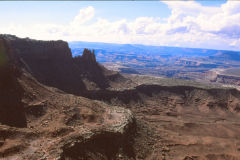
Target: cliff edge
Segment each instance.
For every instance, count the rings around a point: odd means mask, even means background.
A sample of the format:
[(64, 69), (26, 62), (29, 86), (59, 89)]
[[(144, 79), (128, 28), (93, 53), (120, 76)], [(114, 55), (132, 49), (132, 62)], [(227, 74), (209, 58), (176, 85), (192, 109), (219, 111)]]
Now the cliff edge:
[[(103, 102), (88, 99), (63, 92), (59, 89), (73, 93), (78, 93), (86, 90), (85, 85), (82, 81), (84, 74), (80, 68), (78, 62), (74, 62), (70, 51), (66, 42), (60, 41), (39, 41), (27, 39), (22, 39), (9, 35), (0, 35), (0, 136), (0, 158), (7, 159), (79, 159), (79, 157), (86, 159), (115, 159), (120, 155), (126, 158), (134, 156), (133, 152), (129, 152), (126, 148), (131, 148), (131, 142), (134, 125), (134, 118), (131, 111), (117, 106), (110, 106)], [(80, 63), (89, 63), (88, 55), (84, 54), (83, 59)], [(97, 65), (97, 60), (91, 59), (95, 65)]]

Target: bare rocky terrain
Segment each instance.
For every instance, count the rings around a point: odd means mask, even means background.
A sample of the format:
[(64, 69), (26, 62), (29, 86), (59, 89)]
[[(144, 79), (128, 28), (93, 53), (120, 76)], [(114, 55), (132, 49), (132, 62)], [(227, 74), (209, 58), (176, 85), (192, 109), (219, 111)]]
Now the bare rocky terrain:
[(83, 55), (73, 58), (66, 42), (60, 41), (39, 41), (28, 39), (22, 39), (9, 35), (0, 35), (0, 159), (14, 159), (18, 160), (25, 159), (37, 160), (42, 159), (90, 160), (131, 159), (168, 160), (240, 160), (240, 139), (239, 135), (240, 129), (240, 92), (234, 88), (224, 87), (217, 85), (212, 85), (191, 81), (146, 76), (134, 75), (122, 75), (117, 72), (108, 70), (96, 62), (94, 51), (84, 50)]

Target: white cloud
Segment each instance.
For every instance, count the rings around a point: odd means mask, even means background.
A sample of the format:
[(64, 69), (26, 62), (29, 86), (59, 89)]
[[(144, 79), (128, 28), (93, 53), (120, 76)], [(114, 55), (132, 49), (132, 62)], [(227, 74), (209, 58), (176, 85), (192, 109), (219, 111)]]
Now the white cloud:
[(234, 14), (239, 14), (240, 8), (240, 2), (238, 1), (230, 1), (232, 2), (228, 1), (227, 3), (222, 5), (222, 7), (221, 7), (224, 13), (227, 14), (231, 15)]
[(194, 1), (167, 1), (165, 2), (171, 10), (171, 15), (165, 20), (154, 17), (139, 17), (134, 20), (130, 21), (124, 18), (122, 20), (110, 21), (102, 17), (95, 17), (95, 9), (90, 6), (86, 8), (82, 8), (79, 12), (68, 25), (46, 24), (36, 24), (31, 26), (15, 25), (13, 24), (7, 27), (0, 27), (0, 32), (5, 33), (15, 34), (18, 36), (24, 37), (28, 36), (33, 38), (42, 39), (62, 39), (70, 41), (74, 41), (78, 40), (85, 41), (96, 41), (118, 43), (137, 43), (155, 45), (161, 45), (193, 47), (240, 50), (240, 23), (240, 2), (234, 1), (228, 1), (220, 7), (210, 7), (204, 6)]
[(76, 27), (81, 25), (87, 22), (93, 18), (95, 13), (95, 11), (93, 7), (91, 6), (89, 6), (89, 7), (81, 9), (80, 10), (77, 16), (76, 15), (74, 19), (71, 23), (71, 26)]

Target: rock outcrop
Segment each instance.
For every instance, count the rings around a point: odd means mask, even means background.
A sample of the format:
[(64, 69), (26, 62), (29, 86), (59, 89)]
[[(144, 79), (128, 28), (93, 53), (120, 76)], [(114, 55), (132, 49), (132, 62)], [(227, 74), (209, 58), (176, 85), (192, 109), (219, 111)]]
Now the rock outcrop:
[(75, 58), (73, 58), (70, 50), (67, 43), (61, 40), (57, 41), (42, 41), (34, 40), (26, 38), (19, 38), (15, 36), (9, 35), (0, 35), (0, 38), (7, 40), (11, 48), (14, 55), (18, 56), (23, 66), (21, 66), (35, 77), (39, 82), (49, 86), (55, 87), (60, 89), (66, 92), (71, 93), (77, 95), (82, 95), (86, 90), (105, 89), (110, 87), (111, 82), (118, 78), (122, 78), (119, 73), (110, 71), (106, 69), (102, 66), (96, 62), (96, 58), (94, 53), (87, 49), (84, 50), (83, 55)]
[(227, 74), (225, 73), (229, 71), (225, 71), (225, 69), (220, 69), (218, 70), (211, 70), (207, 72), (206, 73), (206, 79), (212, 82), (214, 82), (230, 85), (240, 86), (240, 77), (239, 75), (235, 75)]
[(95, 54), (93, 49), (92, 53), (90, 50), (86, 49), (84, 49), (82, 56), (78, 56), (73, 58), (74, 62), (79, 69), (84, 79), (90, 82), (94, 82), (96, 85), (96, 87), (98, 87), (102, 89), (110, 87), (109, 86), (109, 81), (106, 76), (105, 72), (109, 71), (107, 70), (102, 66), (96, 62), (96, 59)]
[(7, 40), (11, 48), (14, 55), (18, 56), (23, 65), (23, 67), (37, 79), (40, 83), (61, 89), (64, 91), (71, 93), (77, 93), (80, 91), (85, 90), (85, 86), (82, 80), (77, 67), (72, 63), (72, 59), (71, 52), (69, 48), (67, 43), (63, 41), (39, 41), (26, 38), (24, 39), (18, 38), (14, 36), (8, 35), (1, 35), (0, 37)]
[[(86, 89), (82, 78), (89, 78), (90, 74), (86, 76), (85, 73), (91, 73), (91, 66), (98, 66), (94, 55), (90, 52), (84, 54), (79, 62), (74, 60), (66, 42), (60, 41), (39, 41), (27, 39), (22, 39), (9, 35), (1, 35), (0, 38), (0, 158), (9, 159), (104, 159), (115, 159), (119, 156), (127, 158), (134, 156), (134, 152), (129, 152), (128, 148), (132, 147), (131, 141), (135, 126), (135, 121), (132, 113), (130, 110), (115, 106), (110, 106), (102, 102), (76, 96), (63, 92), (58, 89), (78, 94)], [(85, 70), (80, 69), (81, 63), (86, 64)], [(51, 86), (49, 87), (43, 84)]]

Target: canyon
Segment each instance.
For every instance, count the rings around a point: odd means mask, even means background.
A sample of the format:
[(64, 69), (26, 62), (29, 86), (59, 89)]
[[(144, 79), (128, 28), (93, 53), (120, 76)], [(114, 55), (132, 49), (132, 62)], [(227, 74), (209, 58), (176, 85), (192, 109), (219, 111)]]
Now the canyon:
[[(170, 46), (156, 46), (133, 44), (117, 44), (111, 43), (89, 42), (74, 41), (68, 43), (74, 56), (81, 55), (84, 48), (91, 48), (95, 49), (96, 56), (97, 60), (107, 68), (118, 71), (122, 73), (137, 74), (153, 76), (172, 78), (191, 80), (197, 81), (205, 83), (215, 83), (226, 84), (235, 86), (239, 87), (239, 79), (240, 67), (239, 63), (240, 59), (240, 51), (217, 50), (200, 48), (168, 47)], [(219, 74), (218, 78), (212, 79), (211, 75)], [(228, 76), (227, 72), (231, 72), (231, 76)]]
[[(42, 41), (25, 38), (21, 38), (11, 35), (0, 35), (0, 159), (24, 159), (37, 159), (96, 160), (113, 159), (120, 160), (127, 159), (132, 160), (136, 159), (163, 160), (240, 160), (240, 139), (239, 135), (240, 129), (240, 92), (235, 88), (215, 84), (209, 84), (188, 80), (132, 74), (125, 74), (107, 69), (96, 61), (96, 51), (84, 48), (82, 55), (73, 57), (67, 42), (61, 41)], [(214, 73), (209, 74), (213, 77)]]

